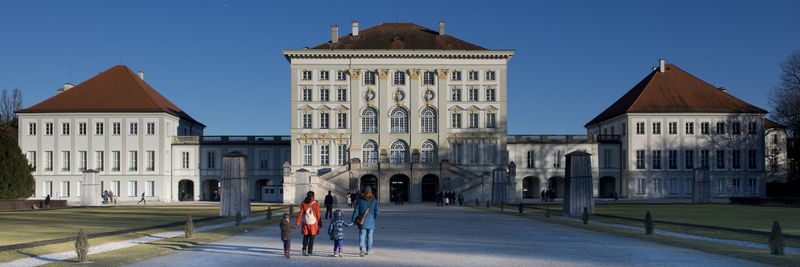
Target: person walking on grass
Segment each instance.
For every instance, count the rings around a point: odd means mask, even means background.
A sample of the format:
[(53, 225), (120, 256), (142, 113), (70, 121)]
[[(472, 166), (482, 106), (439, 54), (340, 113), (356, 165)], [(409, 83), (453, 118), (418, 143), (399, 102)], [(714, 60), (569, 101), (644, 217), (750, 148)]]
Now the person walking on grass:
[(331, 212), (333, 204), (333, 197), (330, 190), (328, 193), (325, 197), (324, 202), (326, 208), (325, 219), (328, 219), (333, 217)]
[(282, 217), (280, 225), (281, 231), (281, 239), (283, 243), (285, 257), (288, 259), (290, 258), (290, 254), (292, 234), (292, 229), (296, 229), (297, 227), (296, 225), (292, 225), (290, 221), (290, 217), (288, 213), (284, 213)]
[(144, 202), (144, 205), (146, 205), (145, 193), (143, 192), (142, 192), (140, 201), (136, 203), (138, 204)]
[(307, 196), (301, 204), (301, 208), (296, 223), (298, 227), (302, 224), (303, 242), (302, 252), (304, 256), (310, 256), (312, 255), (315, 236), (318, 235), (319, 228), (323, 227), (320, 218), (319, 203), (314, 198), (314, 191), (308, 191)]
[(359, 229), (359, 240), (360, 256), (362, 257), (372, 254), (372, 245), (375, 226), (375, 221), (379, 213), (377, 202), (372, 192), (371, 186), (365, 186), (364, 191), (354, 205), (354, 209), (351, 220), (353, 223), (358, 225)]
[(354, 224), (351, 222), (346, 222), (343, 217), (343, 213), (340, 209), (336, 209), (334, 213), (333, 218), (329, 224), (328, 234), (333, 242), (333, 257), (343, 257), (342, 250), (343, 250), (344, 234), (344, 227), (349, 227)]

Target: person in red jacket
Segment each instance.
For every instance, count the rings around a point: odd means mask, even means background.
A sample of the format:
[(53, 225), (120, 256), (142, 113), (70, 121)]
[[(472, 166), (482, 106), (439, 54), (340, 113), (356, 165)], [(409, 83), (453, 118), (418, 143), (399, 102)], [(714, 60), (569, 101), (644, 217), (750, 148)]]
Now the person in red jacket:
[(319, 203), (314, 200), (314, 191), (309, 191), (304, 201), (302, 202), (296, 223), (298, 227), (302, 224), (303, 242), (302, 252), (304, 256), (311, 256), (315, 237), (319, 232), (319, 228), (323, 227), (320, 218)]

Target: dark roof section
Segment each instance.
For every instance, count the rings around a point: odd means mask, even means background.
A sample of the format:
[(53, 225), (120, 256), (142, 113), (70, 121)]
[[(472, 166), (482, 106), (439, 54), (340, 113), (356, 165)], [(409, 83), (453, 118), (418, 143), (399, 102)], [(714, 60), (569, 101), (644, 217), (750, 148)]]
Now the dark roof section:
[(765, 118), (764, 121), (765, 127), (766, 129), (779, 128), (786, 128), (785, 126), (779, 123), (774, 121), (767, 118)]
[(191, 122), (205, 126), (191, 117), (151, 87), (124, 65), (117, 65), (61, 93), (55, 95), (37, 104), (25, 109), (18, 110), (17, 113), (45, 113), (68, 112), (165, 112)]
[(613, 104), (589, 122), (585, 126), (592, 125), (625, 113), (689, 113), (693, 112), (706, 113), (768, 113), (767, 111), (747, 103), (705, 82), (672, 64), (666, 64), (663, 74), (657, 68)]
[(448, 35), (439, 35), (439, 32), (411, 23), (384, 23), (358, 31), (358, 36), (353, 36), (350, 34), (340, 37), (335, 45), (330, 41), (317, 45), (310, 49), (406, 49), (429, 50), (487, 50), (487, 49), (464, 41)]

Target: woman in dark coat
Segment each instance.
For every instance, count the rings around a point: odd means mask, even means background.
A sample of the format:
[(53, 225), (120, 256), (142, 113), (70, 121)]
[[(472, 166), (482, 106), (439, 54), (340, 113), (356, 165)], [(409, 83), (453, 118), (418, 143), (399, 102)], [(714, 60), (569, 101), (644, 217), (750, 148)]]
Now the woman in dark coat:
[(379, 213), (377, 201), (372, 193), (372, 190), (370, 186), (366, 186), (360, 198), (355, 203), (355, 205), (351, 220), (357, 224), (361, 216), (364, 215), (363, 224), (359, 224), (359, 238), (360, 256), (362, 257), (372, 253), (372, 246), (373, 234), (375, 227), (375, 221)]

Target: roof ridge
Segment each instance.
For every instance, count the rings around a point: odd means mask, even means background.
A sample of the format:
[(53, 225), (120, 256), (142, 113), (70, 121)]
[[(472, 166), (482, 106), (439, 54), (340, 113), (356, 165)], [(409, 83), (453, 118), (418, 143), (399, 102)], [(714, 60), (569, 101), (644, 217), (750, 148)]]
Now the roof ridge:
[(629, 105), (625, 109), (626, 113), (627, 112), (635, 105), (636, 105), (639, 100), (644, 93), (651, 84), (656, 74), (657, 70), (653, 70), (649, 75), (644, 78), (647, 80), (646, 84), (642, 87), (641, 91), (637, 94), (635, 100)]
[(129, 75), (128, 77), (133, 80), (136, 84), (139, 90), (143, 92), (147, 97), (147, 98), (150, 102), (152, 104), (158, 108), (158, 109), (163, 110), (163, 108), (155, 101), (150, 93), (144, 87), (139, 81), (143, 82), (143, 80), (136, 75), (131, 69), (124, 65), (121, 65), (127, 72)]

